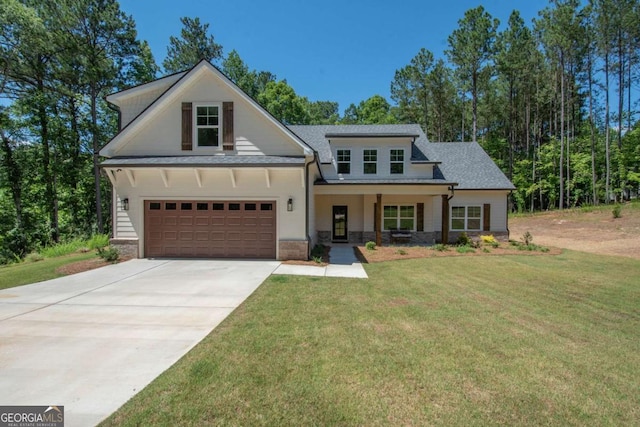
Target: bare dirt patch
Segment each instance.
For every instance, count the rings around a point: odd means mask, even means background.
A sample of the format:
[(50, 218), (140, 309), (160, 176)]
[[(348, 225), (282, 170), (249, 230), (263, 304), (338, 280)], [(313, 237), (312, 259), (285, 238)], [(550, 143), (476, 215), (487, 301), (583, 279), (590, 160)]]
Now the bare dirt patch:
[(622, 207), (620, 218), (614, 218), (612, 212), (613, 206), (595, 208), (591, 211), (579, 209), (545, 212), (532, 215), (509, 218), (510, 238), (517, 241), (527, 230), (533, 235), (533, 243), (540, 245), (608, 255), (623, 256), (640, 259), (640, 204), (627, 204)]

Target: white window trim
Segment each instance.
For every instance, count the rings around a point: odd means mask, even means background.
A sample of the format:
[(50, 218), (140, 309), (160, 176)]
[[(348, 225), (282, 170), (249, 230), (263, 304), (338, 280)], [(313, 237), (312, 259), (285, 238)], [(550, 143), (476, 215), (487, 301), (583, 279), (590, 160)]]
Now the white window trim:
[[(222, 134), (223, 136), (223, 110), (221, 102), (202, 102), (193, 104), (193, 122), (192, 126), (193, 130), (193, 150), (196, 151), (200, 150), (203, 151), (222, 151), (223, 147)], [(218, 108), (218, 146), (200, 146), (198, 142), (198, 130), (199, 126), (197, 124), (197, 107), (210, 107), (214, 106)], [(200, 126), (205, 128), (212, 126)]]
[[(340, 175), (351, 175), (353, 172), (353, 150), (350, 148), (336, 148), (336, 157), (335, 155), (336, 163), (336, 172)], [(341, 151), (348, 151), (349, 153), (349, 161), (339, 161), (338, 158), (338, 152)], [(339, 163), (348, 163), (349, 165), (349, 173), (339, 172)]]
[[(380, 154), (379, 153), (380, 150), (377, 148), (363, 148), (362, 153), (362, 174), (365, 175), (378, 175), (379, 170), (378, 166)], [(366, 161), (365, 158), (365, 151), (375, 151), (376, 153), (376, 161)], [(367, 164), (375, 164), (376, 166), (376, 172), (374, 173), (366, 173), (365, 170), (365, 165)]]
[[(468, 204), (470, 205), (450, 205), (450, 216), (449, 227), (451, 231), (482, 231), (484, 218), (483, 219), (484, 214), (482, 205)], [(464, 221), (464, 229), (453, 229), (453, 222), (454, 218), (453, 215), (453, 208), (465, 208)], [(468, 224), (469, 219), (468, 210), (470, 207), (475, 208), (480, 208), (479, 228), (475, 229), (469, 229)]]
[[(404, 175), (406, 170), (406, 163), (405, 165), (406, 157), (406, 153), (404, 148), (391, 148), (389, 151), (389, 174), (392, 175)], [(403, 160), (401, 161), (397, 161), (391, 160), (392, 152), (393, 151), (402, 151), (402, 156)], [(402, 164), (402, 172), (401, 174), (395, 173), (392, 172), (392, 165), (395, 164)]]
[(400, 228), (399, 222), (402, 217), (400, 215), (400, 208), (404, 206), (413, 206), (413, 226), (411, 231), (416, 231), (417, 223), (417, 204), (408, 204), (383, 204), (381, 211), (382, 216), (381, 221), (382, 231), (389, 231), (389, 229), (385, 228), (384, 219), (385, 221), (384, 210), (384, 206), (395, 206), (398, 210), (398, 215), (396, 218), (396, 228)]

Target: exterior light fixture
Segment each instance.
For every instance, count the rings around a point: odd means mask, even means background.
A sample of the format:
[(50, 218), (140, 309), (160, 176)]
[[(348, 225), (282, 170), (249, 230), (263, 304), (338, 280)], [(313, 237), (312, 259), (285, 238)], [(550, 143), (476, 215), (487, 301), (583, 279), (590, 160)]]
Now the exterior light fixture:
[(291, 212), (292, 210), (293, 212), (293, 200), (290, 196), (287, 202), (287, 211)]
[(127, 211), (129, 210), (129, 200), (128, 198), (124, 198), (122, 201), (122, 210)]

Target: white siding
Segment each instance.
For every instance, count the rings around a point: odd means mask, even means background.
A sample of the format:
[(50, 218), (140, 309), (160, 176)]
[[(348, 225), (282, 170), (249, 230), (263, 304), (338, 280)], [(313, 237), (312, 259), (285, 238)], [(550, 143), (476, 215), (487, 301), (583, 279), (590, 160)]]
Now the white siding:
[[(132, 169), (136, 187), (132, 187), (124, 171), (116, 172), (116, 184), (117, 200), (129, 198), (129, 211), (122, 211), (119, 201), (115, 208), (115, 224), (114, 237), (124, 239), (139, 239), (139, 251), (144, 257), (144, 200), (161, 200), (165, 199), (186, 200), (275, 200), (277, 205), (277, 240), (305, 240), (305, 199), (304, 168), (274, 168), (269, 170), (270, 180), (270, 187), (268, 187), (264, 168), (239, 169), (233, 170), (234, 188), (230, 169), (223, 168), (199, 169), (201, 188), (197, 182), (195, 169), (186, 168), (164, 169), (168, 187), (161, 176), (161, 169), (149, 168)], [(294, 201), (294, 209), (291, 213), (287, 211), (287, 201), (290, 196)]]
[(123, 128), (128, 124), (143, 111), (166, 90), (166, 87), (159, 87), (159, 88), (145, 92), (138, 96), (132, 96), (122, 103), (120, 107), (121, 115), (121, 127)]
[(216, 76), (210, 73), (201, 73), (182, 89), (176, 101), (156, 113), (153, 119), (136, 132), (114, 155), (121, 156), (132, 156), (147, 155), (168, 156), (191, 155), (224, 154), (217, 148), (197, 149), (194, 144), (194, 151), (181, 151), (181, 138), (182, 102), (204, 103), (230, 101), (234, 102), (234, 132), (237, 155), (267, 155), (298, 156), (303, 155), (303, 149), (275, 124), (256, 111), (254, 106), (232, 90)]

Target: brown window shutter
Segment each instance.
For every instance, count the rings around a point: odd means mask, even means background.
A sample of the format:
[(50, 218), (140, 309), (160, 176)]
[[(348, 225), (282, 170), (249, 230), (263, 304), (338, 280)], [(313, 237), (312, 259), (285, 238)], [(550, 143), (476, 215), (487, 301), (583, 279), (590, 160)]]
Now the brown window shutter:
[(491, 206), (490, 204), (484, 204), (483, 207), (483, 231), (490, 231), (490, 226), (491, 220), (490, 216)]
[(234, 111), (233, 102), (223, 102), (223, 151), (232, 151), (235, 149), (234, 128)]
[(417, 214), (416, 229), (419, 233), (420, 232), (424, 231), (424, 203), (418, 203), (417, 206)]
[(188, 102), (182, 102), (182, 150), (189, 151), (193, 149), (193, 144), (192, 142), (193, 136), (192, 123), (193, 125), (192, 112), (192, 103)]

